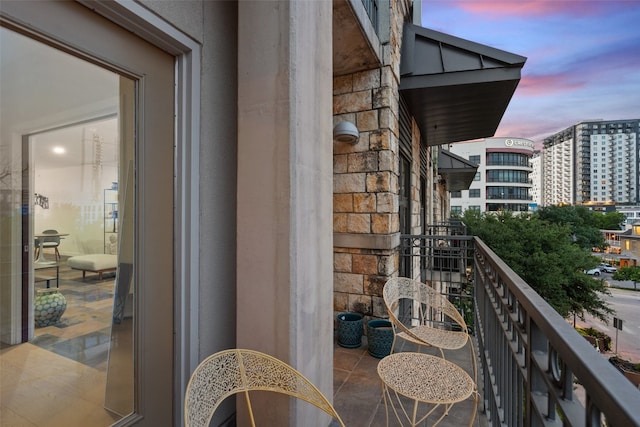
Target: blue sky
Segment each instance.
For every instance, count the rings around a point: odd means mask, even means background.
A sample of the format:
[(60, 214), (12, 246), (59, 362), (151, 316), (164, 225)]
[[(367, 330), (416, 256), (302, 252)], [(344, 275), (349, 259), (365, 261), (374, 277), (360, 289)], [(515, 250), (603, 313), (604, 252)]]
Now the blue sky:
[(539, 1), (517, 0), (490, 1), (422, 0), (422, 26), (527, 57), (521, 80), (500, 124), (495, 136), (528, 138), (539, 144), (545, 137), (581, 121), (600, 119), (608, 120), (640, 118), (640, 0), (617, 1), (553, 0)]

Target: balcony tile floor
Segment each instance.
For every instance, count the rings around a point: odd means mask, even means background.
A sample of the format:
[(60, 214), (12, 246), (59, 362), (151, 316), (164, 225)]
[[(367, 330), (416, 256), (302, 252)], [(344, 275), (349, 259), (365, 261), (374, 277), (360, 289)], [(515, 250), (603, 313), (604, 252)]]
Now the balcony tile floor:
[[(363, 337), (363, 343), (361, 347), (354, 349), (343, 348), (334, 342), (334, 406), (348, 427), (382, 427), (386, 426), (385, 406), (382, 397), (381, 383), (376, 370), (379, 359), (372, 357), (367, 350), (366, 337)], [(473, 399), (470, 398), (453, 406), (448, 413), (438, 425), (445, 427), (456, 427), (469, 425), (474, 405)], [(472, 376), (472, 371), (468, 346), (456, 352), (445, 352), (445, 357), (460, 366)], [(486, 417), (478, 410), (473, 427), (483, 427), (487, 426)], [(438, 408), (422, 425), (430, 425), (442, 415), (442, 409)], [(395, 351), (417, 351), (414, 346), (406, 344), (401, 347), (397, 345)], [(397, 426), (401, 425), (391, 411), (389, 417), (389, 426)], [(439, 356), (439, 351), (432, 348), (426, 348), (423, 352)], [(421, 404), (421, 411), (429, 410), (429, 405)]]

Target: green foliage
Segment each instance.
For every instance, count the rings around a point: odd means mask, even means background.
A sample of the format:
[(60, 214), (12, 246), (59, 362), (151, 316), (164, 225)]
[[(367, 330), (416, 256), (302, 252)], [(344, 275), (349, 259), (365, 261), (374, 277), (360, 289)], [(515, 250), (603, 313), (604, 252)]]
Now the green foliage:
[(630, 280), (634, 282), (634, 289), (637, 289), (637, 282), (640, 282), (640, 267), (636, 266), (630, 266), (628, 267), (623, 267), (618, 270), (614, 273), (612, 277), (614, 280), (618, 280), (622, 281), (626, 280)]
[(608, 212), (604, 214), (597, 214), (593, 216), (598, 221), (598, 228), (601, 230), (619, 230), (623, 229), (623, 225), (625, 221), (625, 216), (622, 212)]
[[(606, 244), (600, 231), (603, 225), (610, 225), (603, 220), (604, 216), (602, 213), (590, 210), (584, 206), (575, 206), (569, 205), (557, 206), (551, 206), (542, 208), (537, 212), (540, 219), (556, 224), (565, 225), (569, 227), (571, 236), (573, 241), (582, 248), (590, 250), (594, 247), (604, 249)], [(619, 225), (614, 229), (620, 229)], [(623, 215), (622, 220), (625, 220)]]
[(602, 339), (604, 344), (604, 350), (609, 351), (612, 349), (611, 345), (612, 341), (611, 337), (605, 333), (596, 329), (591, 327), (585, 328), (575, 328), (582, 336), (587, 337), (592, 337), (596, 339)]
[(609, 294), (604, 281), (587, 276), (583, 271), (597, 266), (600, 261), (572, 238), (573, 225), (544, 220), (536, 213), (513, 215), (510, 211), (480, 214), (466, 210), (462, 219), (471, 234), (479, 237), (521, 277), (564, 317), (574, 314), (582, 319), (588, 313), (605, 321), (608, 314), (613, 313), (599, 294)]

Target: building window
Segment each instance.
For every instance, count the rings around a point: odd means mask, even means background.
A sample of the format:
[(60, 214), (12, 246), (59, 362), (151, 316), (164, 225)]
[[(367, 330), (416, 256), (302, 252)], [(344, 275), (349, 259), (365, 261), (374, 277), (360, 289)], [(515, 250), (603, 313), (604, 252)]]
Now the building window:
[(469, 192), (469, 197), (472, 198), (476, 198), (480, 197), (480, 189), (470, 189)]
[(487, 165), (504, 166), (516, 166), (529, 167), (529, 156), (525, 154), (515, 153), (488, 153), (487, 158)]
[(480, 181), (480, 172), (476, 172), (475, 176), (474, 177), (473, 181)]
[(461, 191), (451, 191), (450, 194), (451, 198), (461, 198)]
[(458, 215), (462, 213), (462, 209), (461, 206), (451, 206), (451, 213), (454, 214)]
[(474, 211), (475, 211), (479, 212), (480, 210), (480, 206), (474, 205), (473, 206), (469, 206), (469, 210)]
[(478, 164), (479, 165), (481, 160), (481, 156), (479, 155), (472, 155), (470, 156), (469, 157), (469, 161), (472, 163)]
[(509, 170), (489, 170), (487, 173), (487, 182), (512, 182), (527, 183), (529, 174), (527, 171)]

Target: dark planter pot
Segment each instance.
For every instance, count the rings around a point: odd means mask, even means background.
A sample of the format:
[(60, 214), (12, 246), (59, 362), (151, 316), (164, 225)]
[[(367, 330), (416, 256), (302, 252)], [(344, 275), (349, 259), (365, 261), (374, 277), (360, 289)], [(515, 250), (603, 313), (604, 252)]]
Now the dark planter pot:
[(367, 332), (368, 342), (368, 351), (371, 356), (378, 358), (383, 358), (390, 354), (394, 336), (391, 323), (386, 320), (370, 320), (367, 325), (368, 333)]
[(356, 313), (341, 313), (337, 315), (337, 330), (338, 344), (343, 347), (348, 348), (356, 348), (361, 346), (363, 331), (363, 315)]

